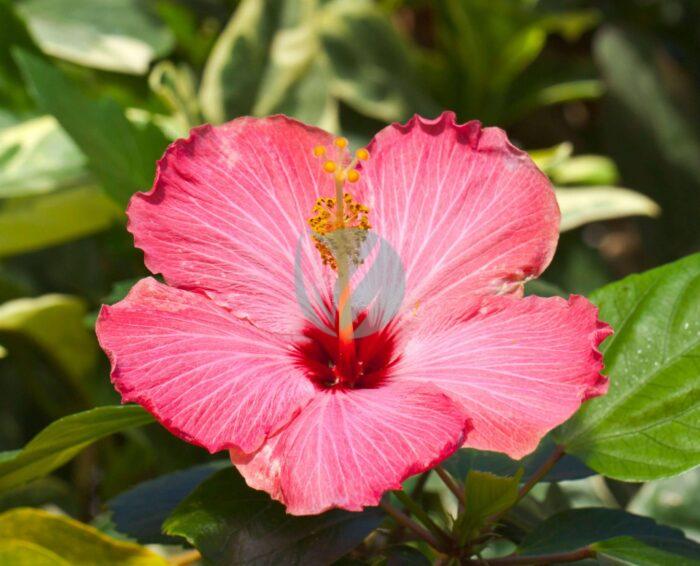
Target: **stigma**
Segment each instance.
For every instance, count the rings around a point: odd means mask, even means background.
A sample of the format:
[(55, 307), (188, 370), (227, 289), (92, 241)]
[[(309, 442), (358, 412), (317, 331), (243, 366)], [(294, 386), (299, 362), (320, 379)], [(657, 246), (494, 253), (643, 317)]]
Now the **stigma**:
[(323, 160), (321, 167), (324, 172), (334, 177), (336, 188), (335, 197), (318, 197), (312, 210), (313, 215), (308, 221), (315, 244), (324, 264), (337, 271), (339, 259), (357, 264), (361, 263), (360, 248), (371, 226), (369, 220), (369, 208), (363, 204), (356, 201), (350, 193), (345, 191), (346, 183), (356, 183), (360, 178), (360, 173), (354, 168), (358, 162), (369, 159), (369, 152), (364, 148), (358, 149), (351, 160), (348, 154), (348, 139), (340, 136), (333, 141), (333, 147), (317, 146), (313, 148), (313, 156)]

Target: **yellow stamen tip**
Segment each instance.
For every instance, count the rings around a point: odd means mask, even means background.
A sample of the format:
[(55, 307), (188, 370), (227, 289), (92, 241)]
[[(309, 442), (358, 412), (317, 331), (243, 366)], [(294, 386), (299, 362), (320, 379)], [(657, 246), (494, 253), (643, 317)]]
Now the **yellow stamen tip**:
[(348, 143), (348, 142), (347, 138), (343, 137), (339, 137), (334, 140), (334, 142), (337, 148), (343, 149), (347, 147)]
[(326, 147), (320, 145), (313, 148), (313, 155), (316, 157), (320, 157), (326, 154)]
[(344, 171), (340, 170), (342, 171), (338, 171), (335, 176), (336, 180), (341, 182), (345, 180), (346, 176)]
[(368, 160), (370, 156), (370, 155), (367, 149), (363, 148), (361, 148), (356, 151), (356, 156), (358, 160), (363, 160), (361, 161)]
[(353, 169), (354, 170), (350, 170), (347, 174), (347, 178), (349, 182), (353, 183), (357, 182), (360, 178), (360, 176), (359, 172)]
[(323, 165), (323, 170), (328, 173), (332, 173), (336, 171), (336, 163), (332, 161), (326, 161)]

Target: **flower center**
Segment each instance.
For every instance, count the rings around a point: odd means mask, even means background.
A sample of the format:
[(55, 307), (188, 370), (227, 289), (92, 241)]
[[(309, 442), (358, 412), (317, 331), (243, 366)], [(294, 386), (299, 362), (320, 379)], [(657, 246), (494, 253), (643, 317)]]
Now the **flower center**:
[[(305, 340), (295, 347), (295, 360), (304, 370), (309, 379), (320, 388), (328, 389), (335, 388), (374, 388), (380, 386), (390, 375), (391, 369), (398, 360), (396, 353), (396, 334), (390, 326), (370, 335), (353, 339), (355, 351), (351, 364), (344, 359), (340, 344), (335, 336), (313, 326), (309, 326), (304, 332)], [(362, 321), (362, 315), (356, 323), (356, 328)]]
[(357, 371), (359, 361), (356, 356), (356, 344), (354, 338), (350, 278), (352, 265), (357, 265), (361, 262), (360, 249), (370, 227), (368, 218), (369, 208), (354, 200), (352, 196), (344, 190), (346, 181), (354, 183), (359, 180), (361, 174), (354, 168), (358, 161), (369, 159), (369, 152), (363, 148), (356, 151), (354, 159), (350, 159), (347, 150), (348, 142), (346, 138), (340, 137), (335, 139), (331, 151), (334, 155), (329, 155), (328, 147), (320, 146), (314, 147), (313, 152), (316, 157), (326, 159), (322, 166), (325, 173), (334, 175), (335, 183), (335, 197), (318, 197), (313, 210), (314, 215), (308, 221), (312, 231), (312, 235), (323, 262), (337, 272), (337, 305), (338, 328), (336, 349), (337, 359), (333, 364), (337, 374), (337, 383), (344, 379), (355, 381), (354, 375)]

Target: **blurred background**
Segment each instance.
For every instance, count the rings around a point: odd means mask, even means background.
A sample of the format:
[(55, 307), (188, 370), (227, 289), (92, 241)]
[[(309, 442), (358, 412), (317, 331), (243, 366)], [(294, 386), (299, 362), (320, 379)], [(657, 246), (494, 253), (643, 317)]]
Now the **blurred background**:
[[(588, 293), (610, 281), (684, 256), (700, 248), (700, 4), (695, 0), (425, 0), (152, 0), (0, 0), (0, 441), (0, 450), (18, 449), (55, 418), (100, 405), (119, 403), (108, 379), (108, 362), (97, 347), (93, 327), (99, 304), (119, 301), (136, 279), (146, 275), (141, 256), (125, 229), (124, 207), (133, 191), (151, 188), (155, 162), (170, 142), (203, 122), (219, 123), (241, 115), (264, 115), (281, 112), (349, 137), (353, 146), (363, 144), (386, 123), (405, 120), (415, 112), (432, 117), (444, 109), (454, 110), (461, 121), (476, 119), (505, 128), (514, 142), (529, 151), (555, 184), (563, 214), (561, 245), (552, 265), (531, 292), (543, 294)], [(104, 502), (139, 481), (211, 458), (154, 425), (106, 439), (86, 450), (56, 474), (0, 496), (0, 508), (50, 503), (81, 519), (99, 521)], [(643, 486), (591, 478), (555, 494), (574, 503), (629, 507), (700, 536), (700, 475), (693, 473)]]

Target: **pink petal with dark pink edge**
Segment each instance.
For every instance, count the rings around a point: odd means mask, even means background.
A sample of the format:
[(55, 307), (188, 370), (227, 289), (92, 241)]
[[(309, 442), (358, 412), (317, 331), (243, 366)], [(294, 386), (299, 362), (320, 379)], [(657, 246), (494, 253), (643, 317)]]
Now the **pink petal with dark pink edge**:
[(419, 317), (405, 347), (403, 356), (394, 370), (397, 380), (435, 384), (463, 405), (474, 425), (466, 444), (479, 449), (503, 452), (517, 460), (531, 452), (548, 431), (567, 420), (586, 399), (605, 394), (609, 381), (600, 374), (604, 364), (597, 346), (613, 332), (608, 325), (598, 320), (598, 309), (583, 297), (573, 296), (567, 301), (560, 298), (516, 297), (487, 297), (469, 302), (462, 310), (468, 313), (460, 320), (441, 315), (437, 318)]
[(111, 377), (124, 402), (140, 403), (175, 435), (206, 448), (211, 452), (233, 448), (248, 452), (256, 451), (268, 437), (288, 423), (315, 394), (315, 388), (290, 359), (288, 339), (261, 331), (247, 322), (237, 319), (202, 295), (169, 287), (150, 278), (139, 281), (124, 300), (112, 306), (103, 306), (97, 322), (97, 334), (101, 345), (110, 358), (112, 367)]
[(459, 308), (462, 298), (470, 294), (489, 294), (520, 293), (524, 279), (539, 275), (551, 261), (558, 238), (559, 210), (551, 184), (526, 153), (514, 147), (500, 128), (484, 128), (475, 120), (459, 126), (452, 112), (446, 112), (436, 119), (430, 120), (416, 116), (404, 125), (394, 124), (379, 132), (368, 147), (371, 157), (363, 163), (358, 189), (362, 201), (371, 208), (370, 219), (374, 230), (388, 240), (402, 257), (407, 274), (406, 308), (412, 308), (417, 304), (440, 303), (446, 308)]
[(401, 482), (410, 476), (430, 468), (453, 453), (462, 443), (471, 426), (463, 409), (448, 397), (433, 387), (390, 382), (375, 389), (331, 390), (317, 396), (287, 428), (267, 442), (260, 452), (247, 458), (232, 452), (232, 460), (251, 487), (265, 490), (286, 505), (288, 513), (298, 515), (317, 514), (334, 507), (355, 511), (378, 504), (384, 492), (401, 488)]
[(236, 314), (267, 330), (284, 332), (293, 330), (299, 311), (294, 294), (295, 256), (298, 242), (302, 242), (304, 272), (309, 281), (327, 290), (327, 277), (308, 234), (307, 220), (317, 197), (334, 195), (334, 178), (322, 171), (322, 163), (312, 155), (314, 146), (331, 144), (331, 134), (282, 116), (263, 119), (240, 118), (218, 127), (206, 125), (192, 130), (190, 137), (173, 143), (158, 164), (156, 181), (151, 192), (134, 194), (128, 209), (129, 225), (137, 246), (144, 251), (146, 265), (154, 273), (162, 273), (167, 283), (180, 288), (204, 291)]

